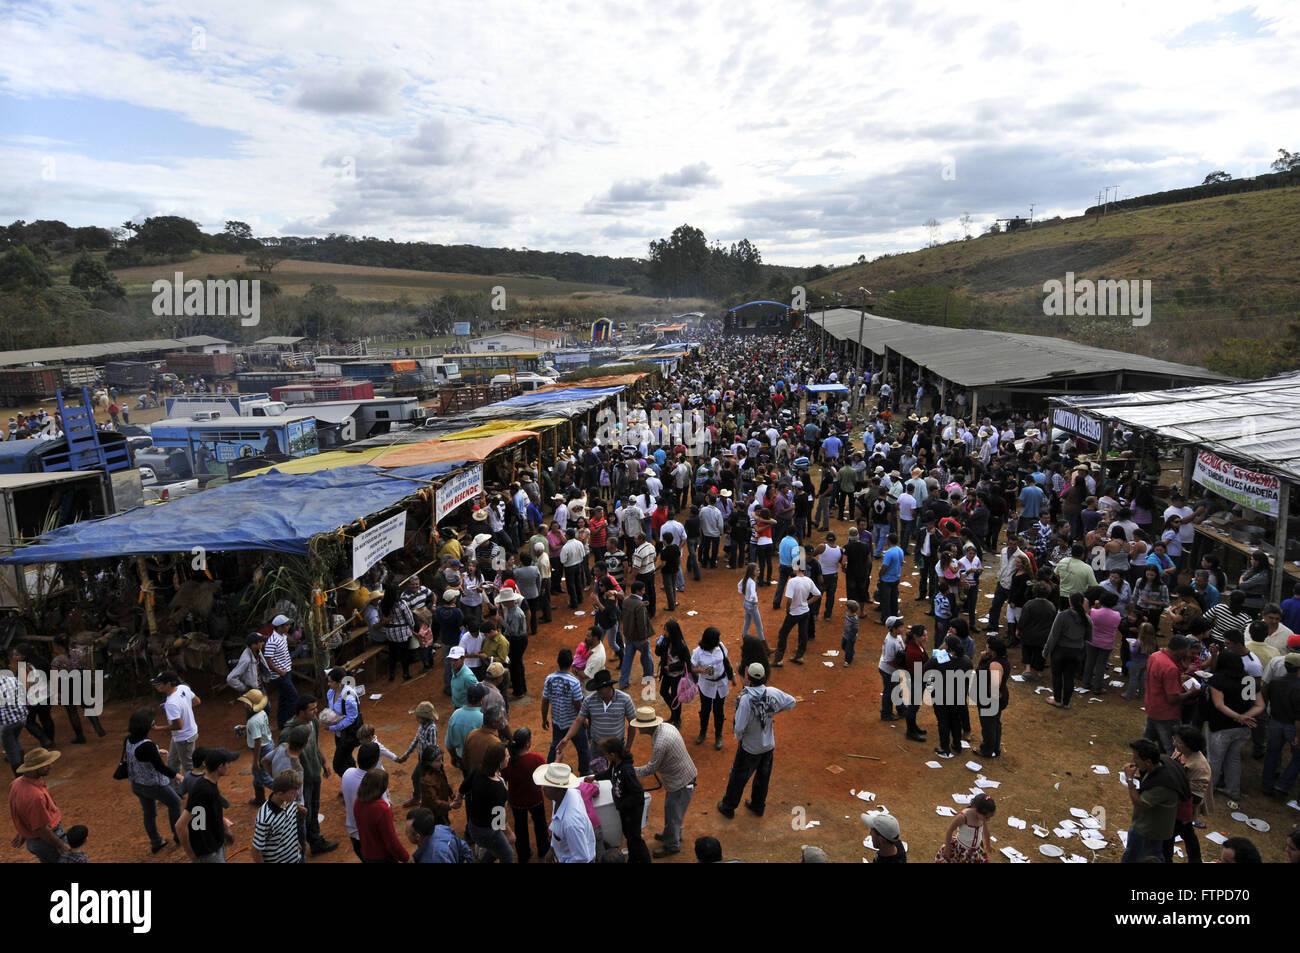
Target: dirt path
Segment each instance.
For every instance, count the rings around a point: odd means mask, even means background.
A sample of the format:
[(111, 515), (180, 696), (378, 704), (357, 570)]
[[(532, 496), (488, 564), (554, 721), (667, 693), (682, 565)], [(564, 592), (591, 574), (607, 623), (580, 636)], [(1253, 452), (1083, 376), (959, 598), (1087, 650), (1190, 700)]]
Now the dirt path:
[[(969, 793), (977, 774), (963, 766), (970, 755), (928, 769), (932, 746), (904, 741), (904, 722), (880, 722), (878, 660), (883, 631), (867, 611), (851, 669), (820, 653), (839, 649), (843, 604), (837, 601), (831, 623), (820, 620), (805, 665), (774, 670), (773, 684), (800, 699), (796, 709), (777, 718), (775, 764), (766, 816), (758, 820), (742, 808), (731, 821), (715, 812), (737, 746), (729, 724), (736, 692), (729, 699), (724, 751), (692, 744), (698, 727), (696, 707), (685, 713), (683, 733), (699, 770), (699, 783), (685, 826), (684, 851), (670, 862), (693, 862), (689, 846), (701, 834), (718, 836), (727, 855), (749, 861), (795, 861), (803, 843), (822, 846), (834, 862), (858, 863), (875, 855), (861, 845), (867, 833), (857, 815), (882, 804), (900, 819), (912, 862), (930, 862), (951, 819), (936, 815), (935, 806), (955, 806), (951, 795)], [(1097, 703), (1079, 695), (1069, 711), (1056, 711), (1027, 683), (1013, 683), (1011, 704), (1004, 718), (1004, 758), (983, 763), (983, 775), (1000, 783), (992, 830), (999, 846), (1014, 846), (1037, 862), (1059, 863), (1038, 853), (1039, 844), (1055, 843), (1094, 862), (1117, 862), (1122, 851), (1115, 828), (1127, 828), (1132, 812), (1116, 775), (1128, 757), (1127, 741), (1140, 735), (1144, 716), (1138, 703), (1110, 693)], [(173, 846), (151, 857), (136, 803), (125, 783), (112, 781), (131, 704), (110, 705), (102, 718), (109, 737), (72, 747), (65, 717), (54, 713), (64, 753), (49, 781), (66, 826), (84, 822), (91, 831), (87, 849), (93, 861), (176, 862), (184, 857)], [(451, 708), (441, 689), (441, 669), (408, 683), (388, 683), (371, 663), (366, 689), (384, 697), (364, 702), (365, 714), (389, 749), (404, 750), (414, 730), (409, 712), (423, 698), (433, 701), (444, 727)], [(243, 719), (228, 688), (215, 692), (196, 686), (204, 702), (197, 711), (201, 744), (227, 746), (246, 753), (222, 785), (231, 802), (240, 847), (249, 844), (254, 813), (247, 750), (231, 731)], [(706, 624), (721, 627), (732, 658), (738, 658), (743, 613), (735, 584), (739, 573), (720, 569), (688, 582), (676, 615), (692, 648)], [(540, 689), (560, 647), (576, 645), (591, 616), (573, 616), (558, 596), (554, 621), (531, 640), (528, 652), (530, 697), (511, 705), (511, 723), (531, 727), (537, 740), (550, 737), (540, 729)], [(1300, 821), (1300, 812), (1248, 793), (1241, 810), (1272, 825), (1269, 834), (1253, 833), (1221, 806), (1206, 830), (1252, 837), (1267, 862), (1282, 862), (1284, 834)], [(1093, 854), (1076, 838), (1039, 840), (1031, 830), (1012, 830), (1006, 820), (1013, 815), (1052, 829), (1069, 816), (1071, 806), (1091, 812), (1097, 805), (1105, 810), (1107, 847)], [(322, 803), (324, 834), (345, 844), (323, 862), (356, 862), (347, 846), (337, 779), (326, 779)], [(901, 591), (902, 612), (910, 622), (926, 622), (923, 603), (913, 601), (917, 580), (908, 564)], [(770, 590), (762, 608), (769, 644), (774, 644), (782, 613), (771, 611)], [(1260, 762), (1247, 758), (1243, 767), (1246, 791), (1257, 790)], [(992, 565), (984, 572), (981, 608), (986, 612), (996, 574)], [(392, 786), (404, 798), (409, 790), (409, 772), (399, 767)], [(662, 823), (663, 792), (654, 793), (650, 829)], [(633, 751), (638, 763), (649, 757), (649, 740), (639, 739)], [(933, 712), (923, 709), (919, 721), (935, 735)], [(870, 805), (850, 795), (851, 788), (876, 794)], [(1220, 850), (1201, 836), (1206, 859), (1216, 859)], [(31, 860), (24, 850), (8, 850), (7, 860)], [(1107, 765), (1110, 775), (1093, 775), (1093, 764)], [(661, 609), (654, 621), (660, 625), (669, 616)], [(328, 763), (332, 741), (322, 743)], [(819, 824), (800, 831), (799, 821)], [(833, 525), (841, 539), (847, 526)], [(234, 862), (251, 860), (245, 850)]]

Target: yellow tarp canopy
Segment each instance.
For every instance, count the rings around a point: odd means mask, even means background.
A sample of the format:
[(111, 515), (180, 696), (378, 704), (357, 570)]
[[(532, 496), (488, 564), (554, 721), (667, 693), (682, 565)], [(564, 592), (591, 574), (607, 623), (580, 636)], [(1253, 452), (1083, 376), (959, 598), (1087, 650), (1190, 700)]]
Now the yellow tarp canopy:
[(520, 431), (537, 431), (567, 423), (567, 419), (551, 417), (525, 421), (513, 420), (496, 421), (453, 433), (442, 435), (441, 440), (448, 441), (468, 440)]
[(517, 431), (473, 439), (453, 440), (436, 440), (390, 448), (379, 460), (374, 461), (376, 466), (397, 467), (462, 460), (473, 461), (485, 460), (491, 453), (512, 443), (538, 437), (535, 431)]

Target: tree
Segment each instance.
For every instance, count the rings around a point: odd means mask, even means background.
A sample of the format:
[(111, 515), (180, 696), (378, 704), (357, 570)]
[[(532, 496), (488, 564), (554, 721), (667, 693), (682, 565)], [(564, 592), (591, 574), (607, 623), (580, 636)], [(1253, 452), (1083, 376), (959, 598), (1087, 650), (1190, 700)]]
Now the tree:
[(711, 250), (702, 230), (684, 223), (675, 229), (669, 238), (650, 242), (647, 273), (656, 291), (676, 297), (705, 293), (711, 256)]
[(970, 231), (973, 218), (969, 212), (965, 212), (960, 218), (959, 221), (963, 228), (964, 232), (964, 239), (969, 240), (971, 236)]
[(1206, 175), (1201, 185), (1206, 185), (1230, 181), (1232, 176), (1224, 170), (1217, 170)]
[(998, 234), (1002, 232), (1002, 227), (998, 221), (994, 221), (985, 231), (986, 234)]
[(1272, 162), (1270, 167), (1276, 172), (1286, 172), (1300, 170), (1300, 152), (1289, 152), (1284, 149), (1278, 149), (1278, 158)]
[(104, 263), (84, 251), (74, 263), (70, 273), (70, 282), (73, 286), (92, 293), (102, 293), (111, 297), (120, 298), (125, 297), (125, 290)]
[(284, 253), (278, 249), (260, 245), (245, 257), (245, 264), (256, 267), (261, 273), (270, 274), (275, 266), (286, 257)]
[(23, 245), (7, 252), (0, 260), (0, 290), (7, 291), (48, 288), (54, 283), (48, 271), (27, 246)]
[(138, 229), (130, 244), (144, 253), (170, 257), (178, 257), (205, 246), (205, 237), (195, 222), (186, 218), (175, 216), (158, 216), (149, 218)]
[(923, 224), (927, 229), (929, 233), (929, 247), (933, 247), (938, 244), (938, 236), (940, 225), (937, 219), (932, 217), (926, 220)]

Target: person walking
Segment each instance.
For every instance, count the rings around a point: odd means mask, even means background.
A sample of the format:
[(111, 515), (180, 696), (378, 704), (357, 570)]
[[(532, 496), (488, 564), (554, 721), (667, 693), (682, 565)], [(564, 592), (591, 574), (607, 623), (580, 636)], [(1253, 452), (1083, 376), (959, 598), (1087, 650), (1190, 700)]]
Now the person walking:
[(344, 772), (356, 764), (352, 754), (358, 746), (357, 731), (363, 723), (360, 712), (359, 701), (355, 687), (346, 681), (346, 671), (340, 667), (328, 671), (327, 709), (334, 713), (326, 728), (334, 735), (335, 747), (332, 763), (333, 771), (341, 778)]
[[(263, 657), (271, 673), (269, 680), (277, 686), (277, 725), (282, 725), (295, 715), (298, 694), (292, 678), (292, 658), (288, 646), (288, 636), (292, 626), (291, 620), (283, 614), (277, 614), (271, 621), (272, 632), (267, 636), (263, 652)], [(375, 598), (373, 591), (370, 597)]]
[(637, 715), (629, 725), (640, 735), (649, 735), (652, 740), (651, 756), (648, 763), (635, 769), (637, 778), (659, 776), (665, 789), (664, 830), (653, 837), (663, 845), (655, 850), (652, 856), (657, 860), (680, 852), (682, 829), (696, 785), (697, 775), (696, 767), (689, 755), (680, 732), (674, 725), (665, 722), (649, 707), (637, 708)]
[(737, 705), (734, 730), (739, 743), (725, 793), (716, 806), (719, 813), (730, 819), (739, 805), (746, 786), (752, 777), (754, 781), (750, 800), (745, 801), (745, 807), (760, 818), (764, 813), (773, 766), (775, 746), (773, 724), (775, 714), (793, 709), (797, 702), (793, 696), (764, 684), (764, 667), (759, 663), (752, 663), (747, 670), (748, 684), (743, 691)]
[(778, 641), (775, 656), (772, 662), (773, 667), (782, 667), (789, 633), (794, 628), (798, 628), (798, 642), (795, 655), (791, 659), (792, 663), (801, 665), (807, 647), (810, 623), (822, 594), (814, 582), (805, 575), (803, 555), (794, 563), (795, 575), (785, 584), (785, 600), (786, 616), (778, 632)]
[(744, 575), (737, 585), (737, 591), (741, 594), (744, 611), (744, 622), (742, 632), (742, 639), (749, 635), (751, 623), (753, 624), (760, 639), (765, 638), (762, 618), (758, 600), (757, 572), (758, 568), (757, 563), (751, 562), (746, 565)]
[(504, 864), (514, 864), (515, 855), (505, 831), (505, 809), (509, 801), (509, 794), (502, 772), (508, 759), (507, 748), (498, 742), (487, 745), (481, 762), (468, 773), (451, 805), (454, 810), (464, 801), (467, 815), (467, 839), (477, 847), (486, 852), (482, 862), (499, 861)]
[(654, 664), (650, 647), (650, 640), (653, 634), (650, 621), (654, 613), (645, 601), (647, 589), (642, 579), (638, 579), (632, 585), (631, 593), (622, 601), (620, 621), (624, 643), (620, 666), (619, 689), (629, 688), (633, 664), (639, 654), (641, 659), (643, 680), (652, 679), (654, 672)]
[(1082, 593), (1074, 593), (1069, 599), (1069, 608), (1057, 613), (1044, 648), (1044, 654), (1050, 661), (1053, 683), (1053, 697), (1047, 699), (1048, 704), (1064, 709), (1069, 708), (1074, 688), (1074, 683), (1082, 668), (1085, 655), (1085, 646), (1092, 637), (1093, 624), (1088, 611), (1088, 604)]
[(724, 704), (730, 685), (736, 684), (726, 647), (721, 643), (721, 630), (711, 626), (705, 629), (697, 646), (690, 659), (691, 671), (697, 676), (700, 699), (700, 729), (695, 744), (704, 744), (711, 715), (714, 721), (715, 739), (715, 748), (720, 751), (723, 747), (722, 736), (724, 717)]
[(977, 750), (980, 756), (988, 758), (1001, 758), (1002, 715), (1009, 702), (1010, 665), (1005, 641), (997, 635), (988, 635), (986, 648), (980, 657), (976, 668), (979, 696), (977, 700), (981, 730), (981, 742)]
[(542, 790), (533, 780), (536, 770), (545, 764), (543, 758), (531, 750), (532, 734), (526, 726), (514, 730), (509, 748), (509, 758), (501, 774), (506, 782), (514, 823), (517, 863), (526, 863), (534, 856), (529, 838), (529, 824), (531, 820), (537, 847), (536, 856), (540, 859), (546, 856), (551, 847)]
[(180, 817), (182, 808), (180, 797), (173, 786), (181, 783), (182, 775), (165, 764), (156, 744), (147, 737), (153, 726), (153, 712), (148, 708), (140, 708), (129, 717), (127, 737), (124, 741), (121, 763), (125, 769), (132, 793), (140, 803), (144, 828), (149, 839), (152, 852), (156, 854), (166, 846), (167, 842), (159, 833), (156, 822), (157, 805), (161, 803), (168, 810), (168, 831), (174, 829)]
[[(165, 696), (161, 707), (167, 724), (161, 726), (152, 726), (159, 729), (166, 728), (172, 732), (168, 751), (167, 766), (170, 771), (183, 777), (194, 768), (194, 753), (197, 741), (198, 731), (193, 709), (201, 704), (201, 700), (173, 669), (165, 669), (151, 680), (156, 689)], [(179, 794), (179, 781), (176, 785)]]
[(882, 626), (889, 617), (898, 614), (898, 593), (903, 561), (903, 551), (898, 545), (898, 539), (895, 533), (889, 533), (886, 538), (886, 547), (882, 555), (880, 573), (878, 580), (880, 617)]
[(844, 551), (836, 544), (836, 537), (833, 532), (826, 535), (826, 542), (815, 549), (815, 557), (818, 561), (822, 572), (822, 586), (824, 609), (824, 618), (828, 620), (832, 617), (840, 571), (845, 563)]
[(671, 710), (670, 723), (678, 727), (681, 723), (681, 705), (678, 699), (678, 690), (683, 678), (687, 676), (691, 662), (691, 651), (687, 645), (679, 624), (674, 618), (665, 622), (664, 631), (658, 642), (656, 653), (659, 663), (660, 695)]

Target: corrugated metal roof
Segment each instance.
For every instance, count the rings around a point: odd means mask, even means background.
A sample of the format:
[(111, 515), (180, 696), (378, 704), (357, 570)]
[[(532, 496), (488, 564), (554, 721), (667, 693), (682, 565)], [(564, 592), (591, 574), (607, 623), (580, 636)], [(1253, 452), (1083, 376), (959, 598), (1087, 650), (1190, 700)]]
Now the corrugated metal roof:
[(292, 345), (306, 339), (299, 336), (268, 336), (254, 342), (254, 344), (261, 345)]
[(1215, 453), (1245, 462), (1250, 467), (1300, 482), (1300, 371), (1268, 379), (1167, 390), (1096, 396), (1053, 398), (1053, 403), (1074, 408), (1090, 416), (1152, 431), (1176, 442), (1203, 446)]
[[(863, 324), (863, 345), (876, 353), (883, 353), (884, 348), (965, 387), (988, 387), (1020, 385), (1064, 378), (1128, 371), (1200, 381), (1225, 381), (1231, 379), (1199, 367), (1174, 363), (1140, 355), (1089, 346), (1059, 338), (975, 329), (953, 329), (912, 323), (866, 314)], [(826, 310), (824, 319), (827, 332), (835, 338), (857, 342), (861, 312), (849, 309)], [(823, 317), (820, 312), (809, 312), (808, 323), (811, 331), (822, 326)]]
[(0, 352), (0, 366), (13, 366), (34, 363), (75, 363), (136, 354), (182, 350), (187, 346), (183, 340), (169, 338), (132, 341), (110, 342)]
[(196, 335), (192, 336), (185, 336), (177, 339), (189, 347), (215, 345), (229, 345), (234, 342), (208, 335)]

